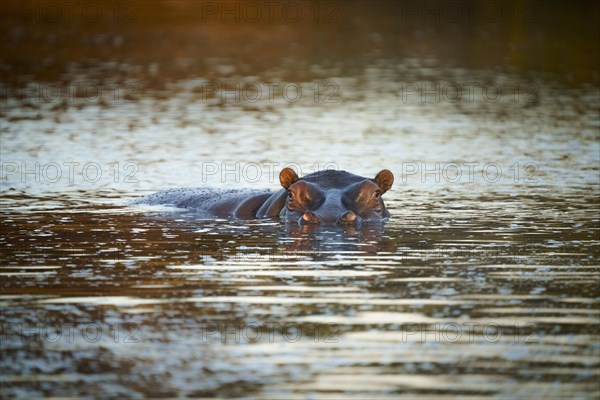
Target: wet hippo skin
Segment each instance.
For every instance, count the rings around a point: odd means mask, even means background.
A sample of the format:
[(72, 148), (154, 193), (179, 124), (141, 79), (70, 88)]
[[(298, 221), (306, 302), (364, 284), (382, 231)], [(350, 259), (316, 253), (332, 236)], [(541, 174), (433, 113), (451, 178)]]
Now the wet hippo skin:
[(175, 189), (156, 193), (137, 200), (134, 204), (171, 205), (182, 208), (195, 209), (216, 217), (246, 219), (278, 218), (282, 220), (302, 224), (344, 225), (349, 224), (357, 224), (368, 221), (383, 221), (390, 216), (381, 196), (390, 189), (394, 180), (393, 174), (388, 170), (382, 170), (373, 178), (366, 178), (343, 171), (325, 170), (310, 174), (300, 178), (292, 168), (284, 168), (278, 176), (283, 189), (275, 192), (249, 189), (225, 190), (218, 191), (209, 189)]

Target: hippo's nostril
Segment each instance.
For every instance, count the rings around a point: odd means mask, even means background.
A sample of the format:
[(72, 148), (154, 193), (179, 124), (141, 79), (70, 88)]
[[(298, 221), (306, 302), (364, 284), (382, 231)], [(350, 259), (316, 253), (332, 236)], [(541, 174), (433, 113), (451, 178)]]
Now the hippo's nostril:
[(317, 224), (320, 222), (319, 221), (318, 217), (314, 213), (310, 211), (307, 211), (303, 214), (302, 219), (304, 223), (310, 223)]
[(356, 214), (354, 212), (350, 211), (344, 215), (344, 219), (347, 221), (354, 221), (356, 218)]
[(357, 218), (356, 214), (354, 212), (350, 211), (348, 211), (340, 217), (339, 222), (342, 223), (352, 223), (356, 222)]

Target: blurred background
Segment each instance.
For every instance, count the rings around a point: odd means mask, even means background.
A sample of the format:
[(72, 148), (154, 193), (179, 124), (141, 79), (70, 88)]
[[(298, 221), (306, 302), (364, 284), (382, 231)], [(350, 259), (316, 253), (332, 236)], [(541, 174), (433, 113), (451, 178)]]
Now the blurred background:
[(21, 83), (33, 80), (52, 82), (67, 82), (81, 75), (101, 81), (107, 78), (139, 81), (144, 88), (159, 88), (168, 82), (199, 76), (210, 78), (223, 75), (256, 76), (300, 81), (322, 77), (322, 68), (331, 68), (339, 76), (355, 76), (380, 59), (392, 63), (412, 58), (442, 65), (469, 68), (491, 68), (504, 72), (552, 74), (570, 84), (597, 84), (599, 61), (598, 19), (599, 5), (594, 1), (410, 1), (381, 0), (373, 1), (279, 1), (273, 2), (158, 0), (147, 3), (123, 0), (106, 4), (102, 2), (57, 0), (53, 1), (2, 1), (2, 59), (1, 70), (3, 82)]

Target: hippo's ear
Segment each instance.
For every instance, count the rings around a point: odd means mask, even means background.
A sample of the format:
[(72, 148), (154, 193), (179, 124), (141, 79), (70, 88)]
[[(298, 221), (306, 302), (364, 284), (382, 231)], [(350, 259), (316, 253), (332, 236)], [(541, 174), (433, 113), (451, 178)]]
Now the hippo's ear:
[(384, 170), (380, 171), (373, 180), (379, 187), (381, 189), (382, 193), (382, 194), (389, 190), (391, 188), (394, 181), (394, 177), (392, 172), (388, 170), (384, 169)]
[(298, 180), (298, 177), (296, 173), (292, 168), (286, 167), (280, 172), (279, 176), (280, 182), (283, 188), (287, 189), (294, 183)]

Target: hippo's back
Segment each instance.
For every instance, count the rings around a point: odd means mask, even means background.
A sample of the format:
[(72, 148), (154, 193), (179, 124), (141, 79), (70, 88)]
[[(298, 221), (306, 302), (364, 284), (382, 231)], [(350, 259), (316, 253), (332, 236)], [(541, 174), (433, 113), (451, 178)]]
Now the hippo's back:
[(230, 217), (237, 211), (238, 213), (249, 214), (255, 213), (257, 208), (273, 193), (265, 190), (241, 189), (188, 188), (181, 189), (173, 189), (155, 193), (134, 201), (132, 204), (143, 205), (164, 205), (209, 212), (215, 216), (220, 217)]

